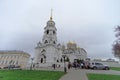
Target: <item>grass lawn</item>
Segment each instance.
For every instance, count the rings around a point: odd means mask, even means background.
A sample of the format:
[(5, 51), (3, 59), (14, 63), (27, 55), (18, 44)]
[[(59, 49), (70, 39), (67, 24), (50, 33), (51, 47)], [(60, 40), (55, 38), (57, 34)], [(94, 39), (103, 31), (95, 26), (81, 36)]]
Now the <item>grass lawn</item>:
[(102, 74), (87, 74), (89, 80), (120, 80), (120, 75), (114, 75)]
[(34, 70), (0, 70), (0, 80), (57, 80), (62, 76), (64, 75), (64, 72), (56, 71), (48, 71)]
[(112, 67), (109, 69), (120, 71), (120, 67)]

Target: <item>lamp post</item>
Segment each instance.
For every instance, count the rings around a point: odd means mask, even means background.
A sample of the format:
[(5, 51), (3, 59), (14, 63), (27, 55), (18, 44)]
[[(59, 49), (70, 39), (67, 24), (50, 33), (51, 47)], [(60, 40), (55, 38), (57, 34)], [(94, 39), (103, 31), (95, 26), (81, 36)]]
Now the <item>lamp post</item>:
[(65, 60), (66, 55), (62, 55), (62, 56), (64, 60), (64, 71), (66, 74), (67, 70)]
[(35, 63), (37, 64), (36, 67), (38, 71), (39, 64), (40, 63)]
[(11, 69), (11, 66), (13, 61), (12, 60), (8, 63), (10, 64), (8, 68)]
[(63, 55), (62, 56), (64, 60), (64, 71), (66, 74), (67, 70), (65, 61), (66, 55), (65, 54), (67, 53), (65, 49), (65, 47), (66, 46), (62, 45), (62, 51)]
[(34, 58), (31, 58), (31, 63), (30, 70), (32, 70), (33, 64), (33, 62)]

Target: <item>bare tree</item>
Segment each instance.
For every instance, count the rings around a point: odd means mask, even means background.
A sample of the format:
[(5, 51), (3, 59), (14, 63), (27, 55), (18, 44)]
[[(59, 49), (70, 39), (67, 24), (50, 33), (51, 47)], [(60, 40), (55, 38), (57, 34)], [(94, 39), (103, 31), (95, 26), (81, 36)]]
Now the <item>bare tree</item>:
[(117, 26), (115, 29), (116, 34), (115, 35), (117, 39), (114, 41), (113, 46), (113, 53), (115, 57), (117, 57), (120, 61), (120, 26)]

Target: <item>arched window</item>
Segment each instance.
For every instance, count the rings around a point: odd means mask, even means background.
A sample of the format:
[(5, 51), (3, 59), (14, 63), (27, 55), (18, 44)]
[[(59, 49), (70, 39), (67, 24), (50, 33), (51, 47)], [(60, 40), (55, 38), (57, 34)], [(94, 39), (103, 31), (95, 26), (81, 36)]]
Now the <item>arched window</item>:
[(48, 43), (47, 39), (46, 41), (45, 39), (45, 44)]
[(57, 44), (55, 43), (57, 42), (53, 41), (54, 44)]
[(61, 57), (60, 61), (63, 62), (63, 59)]
[(55, 34), (55, 31), (53, 31), (53, 34)]
[(43, 63), (43, 58), (41, 58), (41, 63)]
[(47, 30), (46, 33), (49, 34), (49, 30)]
[(59, 60), (56, 61), (59, 62)]

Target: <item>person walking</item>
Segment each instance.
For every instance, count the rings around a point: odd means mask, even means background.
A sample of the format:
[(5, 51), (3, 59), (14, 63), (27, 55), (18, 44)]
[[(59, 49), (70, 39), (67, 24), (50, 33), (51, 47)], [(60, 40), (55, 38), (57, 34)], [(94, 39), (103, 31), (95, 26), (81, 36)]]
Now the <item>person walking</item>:
[(77, 69), (77, 62), (72, 63), (74, 64), (74, 68)]
[(55, 71), (56, 66), (54, 63), (52, 66), (54, 69)]
[(68, 65), (68, 69), (72, 68), (71, 67), (71, 63), (69, 61)]

